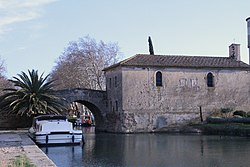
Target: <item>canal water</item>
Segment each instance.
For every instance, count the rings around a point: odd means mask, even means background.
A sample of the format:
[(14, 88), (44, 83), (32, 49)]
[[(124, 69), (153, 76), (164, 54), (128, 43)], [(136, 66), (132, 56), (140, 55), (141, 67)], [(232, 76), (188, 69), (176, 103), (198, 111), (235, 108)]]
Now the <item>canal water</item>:
[(95, 134), (92, 129), (85, 129), (85, 144), (83, 147), (79, 146), (69, 146), (47, 147), (43, 147), (41, 148), (58, 167), (246, 167), (250, 166), (250, 138), (244, 137), (218, 136), (189, 135), (171, 134), (166, 134), (162, 133), (156, 134), (121, 134), (99, 133)]

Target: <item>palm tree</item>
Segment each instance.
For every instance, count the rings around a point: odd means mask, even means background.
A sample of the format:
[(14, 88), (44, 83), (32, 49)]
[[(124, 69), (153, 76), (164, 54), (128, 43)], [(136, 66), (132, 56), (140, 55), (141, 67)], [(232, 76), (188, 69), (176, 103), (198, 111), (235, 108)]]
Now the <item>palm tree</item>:
[(53, 81), (45, 82), (49, 75), (43, 78), (43, 73), (39, 78), (38, 71), (33, 70), (31, 71), (28, 70), (29, 76), (23, 72), (16, 77), (12, 77), (15, 79), (9, 81), (14, 84), (14, 88), (4, 89), (7, 93), (0, 97), (0, 106), (2, 110), (7, 112), (10, 114), (23, 115), (32, 116), (30, 115), (50, 114), (59, 115), (66, 108), (59, 102), (63, 100), (54, 94), (52, 89)]

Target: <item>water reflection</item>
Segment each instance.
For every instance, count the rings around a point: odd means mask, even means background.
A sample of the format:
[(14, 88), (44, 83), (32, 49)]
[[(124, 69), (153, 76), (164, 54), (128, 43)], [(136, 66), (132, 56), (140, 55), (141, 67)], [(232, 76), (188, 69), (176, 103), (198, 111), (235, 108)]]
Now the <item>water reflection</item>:
[(90, 129), (85, 130), (85, 140), (86, 142), (83, 148), (79, 146), (55, 147), (41, 148), (59, 167), (78, 166), (103, 166), (111, 167), (114, 166), (123, 167), (128, 166), (149, 167), (154, 166), (161, 167), (165, 166), (174, 167), (212, 167), (221, 166), (225, 167), (238, 166), (250, 166), (250, 162), (248, 155), (250, 152), (250, 143), (247, 138), (237, 137), (204, 136), (186, 135), (151, 134), (95, 134)]

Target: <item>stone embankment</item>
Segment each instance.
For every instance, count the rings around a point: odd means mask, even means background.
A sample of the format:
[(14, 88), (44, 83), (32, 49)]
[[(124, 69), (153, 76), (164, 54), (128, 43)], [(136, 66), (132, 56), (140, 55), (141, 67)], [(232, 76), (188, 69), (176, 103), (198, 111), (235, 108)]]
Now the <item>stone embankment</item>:
[(42, 150), (40, 150), (38, 146), (30, 139), (25, 131), (17, 130), (19, 131), (0, 131), (0, 167), (5, 167), (12, 163), (12, 162), (16, 157), (21, 156), (26, 156), (32, 164), (33, 164), (38, 167), (52, 167), (56, 166), (46, 155)]
[(220, 135), (237, 136), (243, 136), (250, 137), (250, 126), (249, 124), (235, 123), (230, 123), (216, 124), (209, 123), (205, 124), (198, 124), (187, 127), (184, 131), (185, 132), (197, 132), (206, 135)]
[[(249, 118), (247, 123), (244, 123), (235, 122), (230, 122), (230, 120), (213, 122), (208, 122), (193, 124), (188, 125), (184, 126), (177, 127), (168, 127), (155, 130), (154, 132), (161, 133), (174, 133), (191, 134), (210, 135), (216, 135), (237, 136), (241, 136), (250, 137), (250, 124), (249, 120), (250, 120)], [(246, 122), (245, 118), (242, 122)]]

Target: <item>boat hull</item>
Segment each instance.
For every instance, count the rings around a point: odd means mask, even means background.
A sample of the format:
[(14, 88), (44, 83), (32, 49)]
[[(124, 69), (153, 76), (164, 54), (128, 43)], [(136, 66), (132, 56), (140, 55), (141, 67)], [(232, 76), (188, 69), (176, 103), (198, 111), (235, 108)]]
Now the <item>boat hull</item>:
[(62, 134), (58, 133), (60, 134), (34, 134), (30, 135), (36, 143), (41, 145), (58, 144), (80, 144), (83, 140), (83, 135), (81, 133), (77, 134)]

